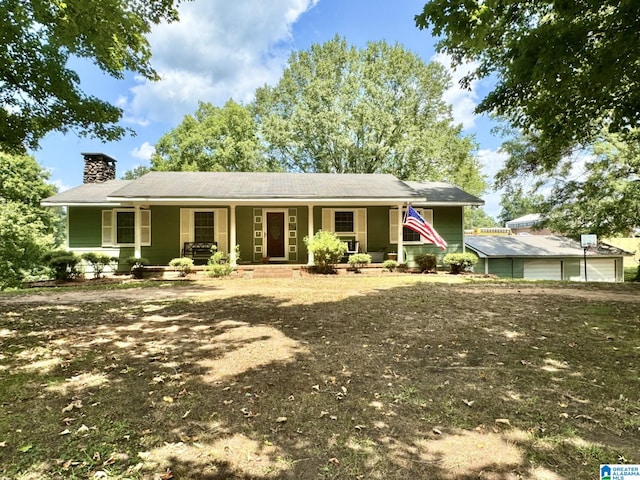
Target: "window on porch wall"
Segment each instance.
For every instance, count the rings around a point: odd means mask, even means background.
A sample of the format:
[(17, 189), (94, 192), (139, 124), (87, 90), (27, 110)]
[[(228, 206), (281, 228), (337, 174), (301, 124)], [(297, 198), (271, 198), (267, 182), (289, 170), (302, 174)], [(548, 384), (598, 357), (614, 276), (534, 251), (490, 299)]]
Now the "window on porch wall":
[[(390, 244), (398, 244), (397, 233), (397, 219), (398, 209), (390, 209), (389, 213), (390, 237)], [(422, 239), (419, 233), (405, 227), (403, 227), (403, 244), (417, 244), (422, 243)], [(433, 226), (433, 209), (413, 208), (429, 223)], [(406, 211), (406, 209), (403, 209), (403, 218)]]
[(354, 237), (358, 240), (360, 249), (366, 252), (367, 246), (367, 208), (322, 208), (322, 230), (333, 232), (342, 237)]
[(214, 242), (214, 212), (194, 212), (194, 242)]
[[(115, 210), (102, 210), (102, 246), (131, 246), (135, 244), (135, 211), (129, 209), (125, 210), (123, 209)], [(140, 209), (140, 244), (143, 246), (151, 246), (151, 214), (149, 209)]]

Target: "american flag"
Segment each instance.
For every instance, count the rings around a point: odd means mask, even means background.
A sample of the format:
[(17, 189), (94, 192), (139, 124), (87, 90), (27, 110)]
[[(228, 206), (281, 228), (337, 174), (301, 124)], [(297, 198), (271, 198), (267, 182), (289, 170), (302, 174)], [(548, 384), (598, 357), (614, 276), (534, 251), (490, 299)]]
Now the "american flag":
[(420, 214), (411, 206), (408, 206), (404, 221), (402, 225), (420, 234), (423, 239), (428, 243), (431, 243), (437, 246), (443, 250), (445, 250), (447, 246), (446, 242), (428, 222), (424, 220)]

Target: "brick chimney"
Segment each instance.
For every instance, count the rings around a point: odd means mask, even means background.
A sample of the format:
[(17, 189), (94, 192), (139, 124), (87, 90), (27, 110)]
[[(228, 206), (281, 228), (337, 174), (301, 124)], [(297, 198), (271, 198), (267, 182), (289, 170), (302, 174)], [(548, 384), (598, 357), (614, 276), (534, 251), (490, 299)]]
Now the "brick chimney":
[(83, 183), (103, 183), (116, 178), (116, 170), (115, 166), (116, 160), (109, 156), (101, 153), (82, 153), (85, 163), (83, 177)]

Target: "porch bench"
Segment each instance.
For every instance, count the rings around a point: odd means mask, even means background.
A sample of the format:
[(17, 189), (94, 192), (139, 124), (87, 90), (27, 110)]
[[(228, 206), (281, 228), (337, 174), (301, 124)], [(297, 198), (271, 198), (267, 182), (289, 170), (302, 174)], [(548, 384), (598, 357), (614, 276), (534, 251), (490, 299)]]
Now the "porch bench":
[(217, 247), (217, 242), (185, 242), (183, 246), (182, 256), (194, 259), (208, 259), (212, 254), (211, 250), (212, 246), (216, 245)]

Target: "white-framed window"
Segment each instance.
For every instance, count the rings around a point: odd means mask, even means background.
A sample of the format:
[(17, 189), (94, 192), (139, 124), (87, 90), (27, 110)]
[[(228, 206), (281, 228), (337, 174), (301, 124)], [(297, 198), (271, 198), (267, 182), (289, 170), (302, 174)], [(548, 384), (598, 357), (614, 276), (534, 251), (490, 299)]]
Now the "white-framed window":
[(366, 251), (367, 245), (367, 208), (322, 208), (322, 230), (333, 232), (338, 236), (358, 240), (361, 251)]
[[(398, 209), (390, 209), (389, 214), (389, 225), (390, 241), (389, 243), (394, 244), (398, 243), (397, 233), (398, 229)], [(420, 244), (424, 243), (419, 233), (405, 227), (403, 227), (403, 244)], [(413, 208), (429, 223), (433, 225), (433, 209)], [(406, 211), (406, 209), (403, 209), (403, 218)]]
[[(133, 246), (135, 243), (135, 218), (136, 214), (134, 209), (112, 209), (112, 210), (102, 210), (102, 246)], [(151, 212), (147, 209), (140, 209), (140, 244), (143, 246), (151, 246)]]
[(227, 252), (227, 238), (228, 234), (227, 221), (227, 208), (180, 208), (180, 252), (186, 242), (204, 242), (211, 243), (216, 242), (219, 251)]

